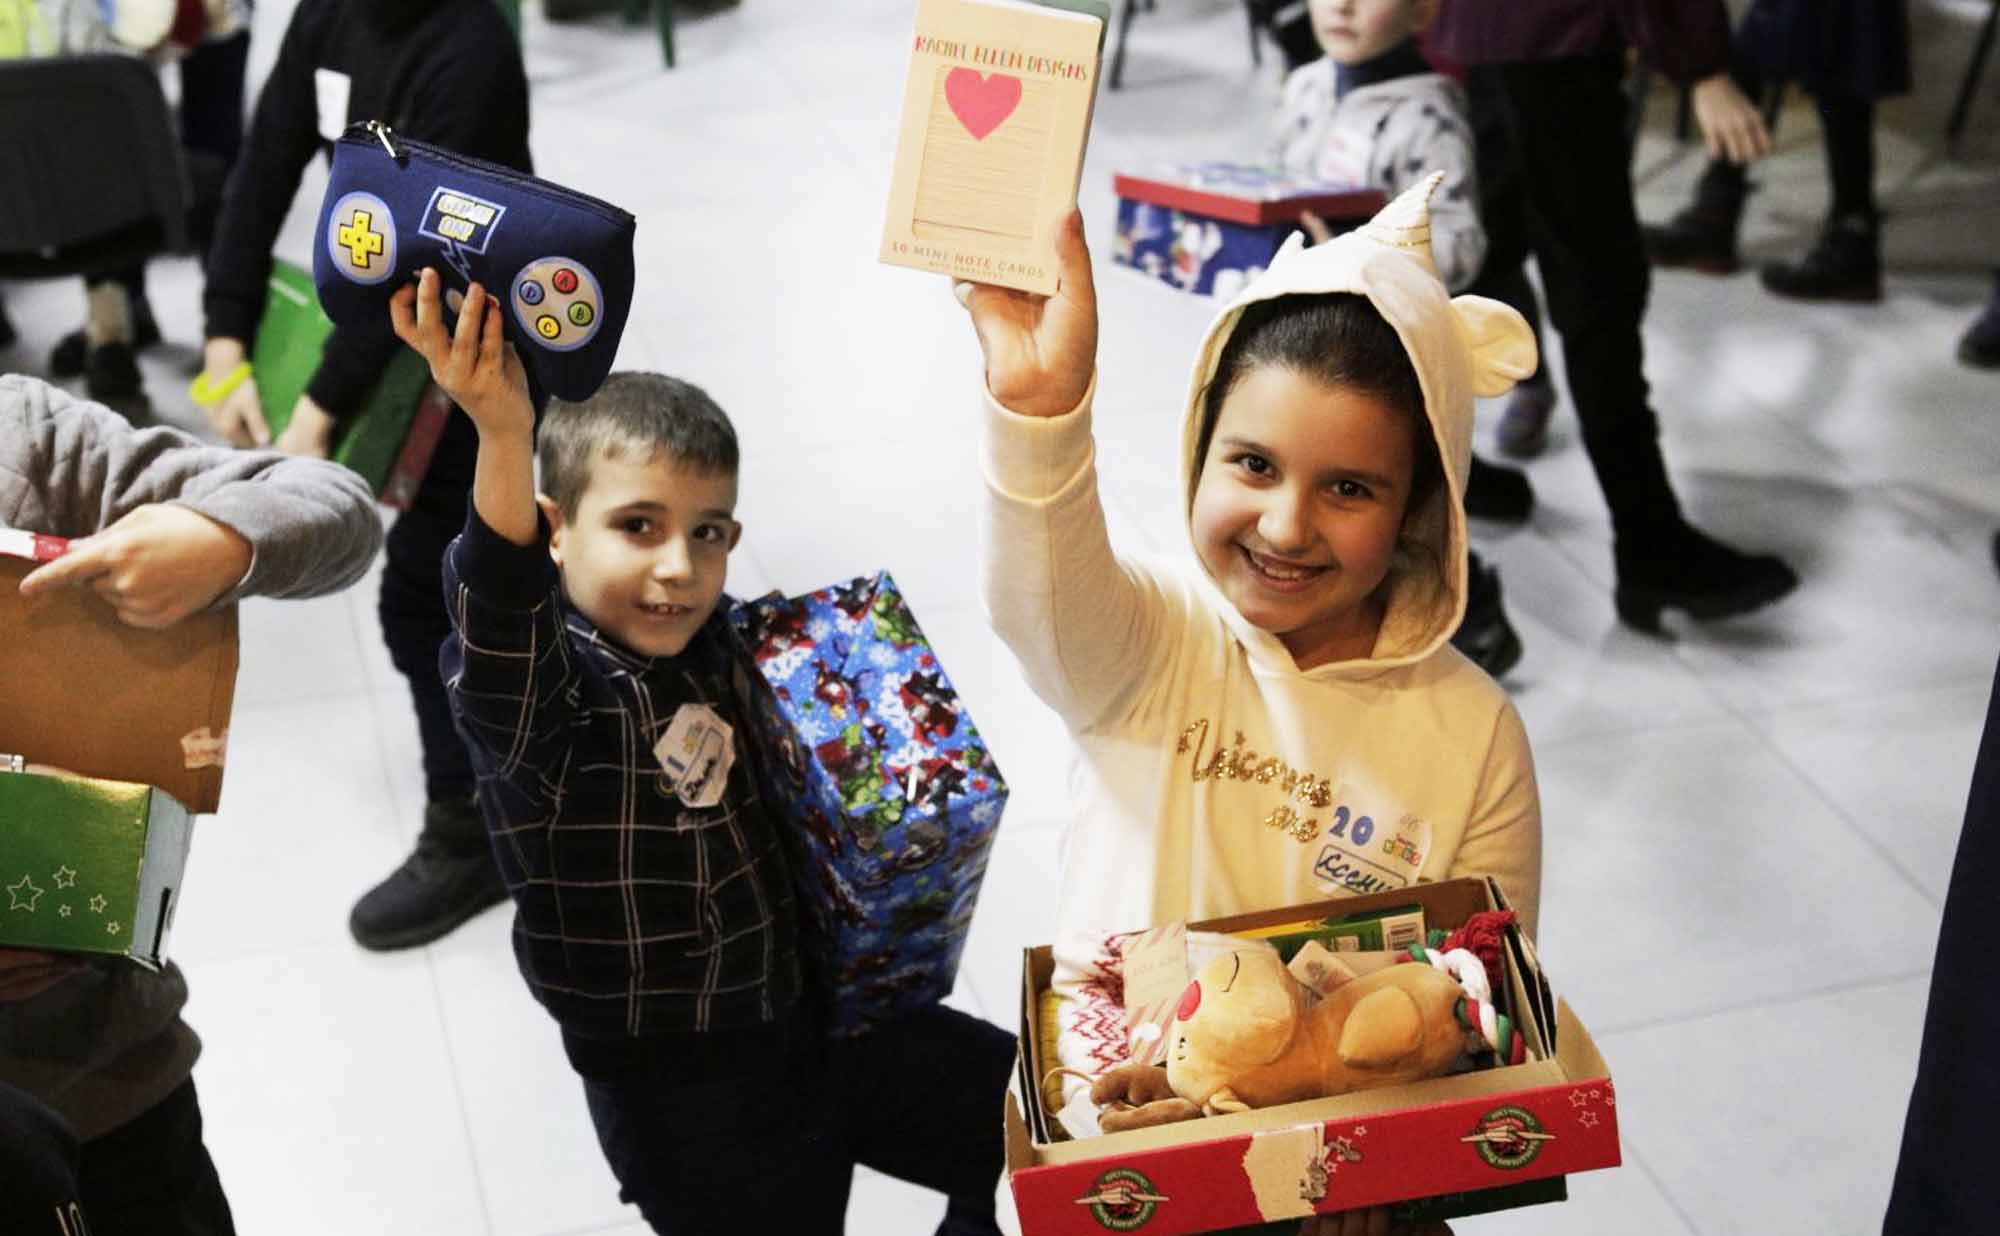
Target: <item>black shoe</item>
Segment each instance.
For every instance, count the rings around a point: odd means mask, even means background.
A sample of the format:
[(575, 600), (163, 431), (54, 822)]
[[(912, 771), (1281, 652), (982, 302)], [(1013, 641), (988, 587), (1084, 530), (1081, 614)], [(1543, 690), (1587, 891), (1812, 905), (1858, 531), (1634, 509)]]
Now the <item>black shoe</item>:
[(1546, 447), (1548, 425), (1557, 401), (1553, 383), (1544, 370), (1516, 386), (1497, 426), (1496, 441), (1502, 452), (1514, 458), (1532, 458), (1540, 455)]
[(1666, 609), (1680, 609), (1696, 620), (1714, 620), (1747, 613), (1779, 600), (1797, 587), (1798, 575), (1776, 555), (1742, 553), (1683, 523), (1644, 538), (1619, 538), (1614, 553), (1617, 576), (1615, 603), (1618, 617), (1630, 627), (1659, 634), (1661, 613)]
[(1881, 284), (1878, 225), (1872, 216), (1855, 213), (1829, 218), (1814, 246), (1798, 262), (1767, 264), (1760, 273), (1765, 289), (1784, 298), (1814, 301), (1844, 301), (1870, 303), (1881, 300)]
[(1994, 293), (1979, 317), (1972, 323), (1957, 345), (1957, 357), (1961, 364), (1980, 369), (2000, 369), (2000, 286), (1996, 286)]
[(413, 947), (439, 939), (480, 912), (508, 898), (474, 803), (462, 801), (429, 804), (415, 851), (394, 872), (358, 900), (350, 915), (350, 932), (361, 946), (379, 952)]
[(1737, 235), (1747, 189), (1739, 178), (1703, 176), (1692, 202), (1662, 225), (1642, 225), (1642, 238), (1651, 264), (1665, 268), (1687, 268), (1714, 275), (1727, 275), (1739, 270)]
[[(51, 375), (60, 378), (70, 378), (85, 374), (88, 364), (89, 347), (85, 331), (78, 329), (63, 336), (51, 351), (48, 366)], [(142, 295), (132, 298), (132, 340), (129, 347), (135, 353), (157, 345), (161, 340), (161, 334), (146, 297)]]
[(1472, 517), (1511, 523), (1524, 522), (1529, 516), (1534, 502), (1532, 488), (1525, 474), (1517, 469), (1490, 464), (1475, 454), (1471, 457), (1471, 464), (1467, 481), (1465, 503), (1467, 514)]
[(131, 346), (120, 343), (109, 343), (89, 350), (84, 369), (85, 387), (90, 398), (107, 403), (128, 400), (139, 394), (142, 387), (142, 377)]
[(1498, 570), (1483, 563), (1475, 554), (1469, 563), (1467, 604), (1464, 619), (1450, 640), (1454, 647), (1495, 679), (1502, 677), (1519, 661), (1523, 653), (1521, 640), (1507, 619), (1502, 603)]

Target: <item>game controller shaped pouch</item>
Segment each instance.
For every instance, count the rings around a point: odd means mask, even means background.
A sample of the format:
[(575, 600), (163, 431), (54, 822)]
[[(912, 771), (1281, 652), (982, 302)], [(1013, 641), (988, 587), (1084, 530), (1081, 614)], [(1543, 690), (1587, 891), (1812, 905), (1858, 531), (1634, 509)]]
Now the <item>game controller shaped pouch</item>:
[(398, 135), (376, 121), (352, 124), (335, 146), (329, 187), (319, 215), (314, 244), (314, 280), (323, 311), (339, 326), (387, 322), (389, 297), (428, 265), (444, 280), (446, 306), (454, 315), (469, 284), (475, 280), (502, 302), (504, 329), (539, 387), (562, 399), (579, 402), (594, 393), (611, 369), (634, 289), (634, 216), (607, 203), (496, 164), (467, 157)]

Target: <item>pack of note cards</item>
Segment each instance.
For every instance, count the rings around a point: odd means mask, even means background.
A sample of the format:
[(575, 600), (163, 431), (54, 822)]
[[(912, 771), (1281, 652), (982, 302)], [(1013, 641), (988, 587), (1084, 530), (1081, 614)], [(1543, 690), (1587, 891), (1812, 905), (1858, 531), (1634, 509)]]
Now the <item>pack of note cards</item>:
[(1049, 295), (1057, 288), (1056, 231), (1075, 198), (1097, 85), (1108, 4), (1101, 0), (920, 0), (890, 199), (880, 256), (883, 262)]

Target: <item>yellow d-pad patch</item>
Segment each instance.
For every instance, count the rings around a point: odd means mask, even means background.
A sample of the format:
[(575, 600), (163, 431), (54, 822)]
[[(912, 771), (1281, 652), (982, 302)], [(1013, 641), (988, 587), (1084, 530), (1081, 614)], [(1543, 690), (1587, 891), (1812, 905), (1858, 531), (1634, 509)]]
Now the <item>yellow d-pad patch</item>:
[(348, 251), (350, 263), (363, 271), (370, 270), (372, 259), (385, 253), (384, 235), (372, 227), (372, 213), (365, 209), (357, 209), (353, 211), (351, 223), (339, 226), (337, 243)]

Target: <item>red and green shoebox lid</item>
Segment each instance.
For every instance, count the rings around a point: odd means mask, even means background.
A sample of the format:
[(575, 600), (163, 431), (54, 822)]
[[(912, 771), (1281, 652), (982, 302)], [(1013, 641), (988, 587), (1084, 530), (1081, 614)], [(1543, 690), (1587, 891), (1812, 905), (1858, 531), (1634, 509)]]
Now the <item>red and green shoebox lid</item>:
[[(0, 695), (0, 946), (127, 957), (150, 967), (161, 963), (186, 861), (194, 813), (216, 810), (237, 664), (237, 618), (234, 606), (199, 614), (160, 632), (128, 627), (91, 591), (68, 589), (33, 599), (18, 596), (18, 583), (37, 563), (0, 553), (0, 640), (8, 650), (6, 688)], [(16, 755), (28, 766), (62, 771), (10, 771)], [(61, 543), (41, 538), (50, 553)]]
[[(1567, 1003), (1553, 997), (1529, 941), (1511, 928), (1507, 940), (1507, 981), (1495, 998), (1527, 1040), (1525, 1063), (1326, 1099), (1070, 1141), (1043, 1106), (1036, 1080), (1048, 1074), (1035, 1014), (1054, 968), (1046, 945), (1025, 952), (1019, 1074), (1005, 1110), (1008, 1172), (1023, 1230), (1041, 1236), (1095, 1236), (1108, 1231), (1164, 1236), (1225, 1232), (1361, 1207), (1387, 1206), (1404, 1219), (1443, 1219), (1565, 1198), (1565, 1175), (1620, 1163), (1615, 1088), (1603, 1058)], [(1455, 928), (1479, 910), (1507, 908), (1497, 886), (1485, 879), (1456, 879), (1371, 895), (1189, 924), (1191, 930), (1234, 932), (1320, 916), (1420, 903), (1432, 927)]]
[(1120, 198), (1250, 227), (1296, 222), (1302, 213), (1309, 210), (1327, 220), (1366, 219), (1381, 209), (1387, 199), (1378, 189), (1297, 178), (1269, 167), (1221, 162), (1204, 162), (1166, 165), (1141, 172), (1114, 173), (1113, 190)]

